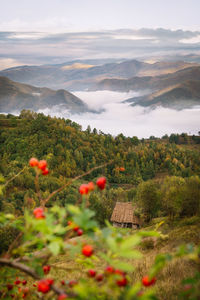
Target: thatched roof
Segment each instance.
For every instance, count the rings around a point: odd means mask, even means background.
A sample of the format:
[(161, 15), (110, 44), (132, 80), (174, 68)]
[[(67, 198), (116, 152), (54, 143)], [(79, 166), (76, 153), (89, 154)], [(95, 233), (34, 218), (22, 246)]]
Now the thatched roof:
[(126, 223), (139, 224), (139, 219), (134, 215), (133, 211), (133, 207), (131, 202), (117, 202), (113, 211), (111, 218), (111, 222)]

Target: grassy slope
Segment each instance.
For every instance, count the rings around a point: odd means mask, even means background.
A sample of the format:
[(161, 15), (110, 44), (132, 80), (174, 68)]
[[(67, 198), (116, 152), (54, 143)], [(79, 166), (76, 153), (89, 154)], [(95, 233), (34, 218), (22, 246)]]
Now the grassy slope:
[[(148, 272), (149, 268), (153, 263), (155, 258), (158, 253), (173, 253), (178, 246), (185, 243), (199, 244), (200, 240), (200, 226), (199, 228), (200, 218), (194, 217), (173, 222), (173, 223), (166, 220), (159, 230), (168, 236), (163, 240), (158, 240), (153, 243), (146, 243), (144, 242), (140, 249), (143, 254), (143, 259), (136, 262), (129, 262), (135, 265), (135, 271), (130, 276), (132, 282), (140, 280)], [(166, 300), (178, 299), (178, 295), (181, 289), (181, 283), (182, 279), (190, 277), (195, 273), (196, 267), (195, 263), (186, 259), (178, 259), (170, 263), (165, 267), (158, 277), (155, 287), (159, 299)], [(78, 279), (83, 276), (85, 269), (71, 258), (69, 254), (65, 254), (51, 259), (50, 263), (53, 267), (50, 275), (60, 281), (63, 279), (67, 280)], [(100, 260), (95, 267), (101, 273), (105, 267)], [(155, 228), (154, 223), (150, 226), (144, 229), (146, 230), (151, 230)], [(160, 222), (157, 218), (153, 223)]]

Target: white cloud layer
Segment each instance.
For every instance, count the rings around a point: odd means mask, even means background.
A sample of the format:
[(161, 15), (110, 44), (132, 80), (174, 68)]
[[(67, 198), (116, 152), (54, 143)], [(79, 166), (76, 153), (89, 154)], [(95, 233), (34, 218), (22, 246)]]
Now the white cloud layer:
[(101, 114), (87, 113), (80, 115), (70, 115), (68, 111), (59, 111), (59, 108), (48, 110), (50, 109), (43, 110), (44, 113), (59, 117), (69, 118), (83, 126), (83, 129), (86, 129), (88, 125), (101, 131), (115, 135), (122, 133), (127, 136), (137, 136), (140, 138), (146, 138), (152, 135), (160, 137), (166, 134), (186, 132), (192, 134), (196, 134), (200, 129), (200, 107), (178, 111), (166, 108), (160, 107), (153, 110), (141, 107), (140, 106), (132, 107), (127, 104), (121, 103), (121, 101), (127, 99), (131, 94), (106, 91), (99, 91), (95, 92), (78, 92), (75, 94), (85, 101), (91, 108), (100, 109), (105, 109)]

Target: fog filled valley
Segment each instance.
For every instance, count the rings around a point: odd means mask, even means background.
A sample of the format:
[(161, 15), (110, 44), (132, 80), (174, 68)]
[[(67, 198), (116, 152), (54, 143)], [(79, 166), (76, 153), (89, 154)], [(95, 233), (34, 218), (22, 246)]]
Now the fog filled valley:
[(140, 138), (154, 136), (160, 137), (166, 134), (186, 132), (190, 134), (195, 134), (199, 131), (200, 105), (190, 109), (176, 110), (159, 106), (152, 109), (147, 107), (143, 107), (138, 105), (134, 107), (131, 106), (127, 103), (121, 103), (125, 100), (139, 94), (134, 92), (124, 93), (108, 91), (98, 91), (94, 92), (74, 92), (74, 95), (81, 99), (93, 110), (97, 110), (98, 113), (89, 112), (77, 115), (75, 114), (72, 115), (66, 110), (61, 109), (57, 106), (50, 109), (38, 110), (48, 115), (60, 117), (69, 118), (83, 126), (85, 130), (89, 124), (92, 129), (95, 128), (104, 132), (109, 133), (115, 136), (122, 133), (126, 136), (136, 136)]
[(159, 137), (166, 134), (187, 132), (189, 134), (196, 134), (199, 130), (200, 102), (200, 65), (191, 58), (191, 62), (183, 61), (162, 61), (163, 57), (160, 62), (148, 63), (132, 59), (106, 63), (101, 60), (85, 60), (76, 62), (72, 61), (61, 65), (35, 66), (20, 66), (0, 71), (0, 112), (5, 113), (20, 114), (21, 109), (27, 109), (53, 116), (64, 118), (69, 118), (81, 124), (84, 130), (87, 126), (115, 135), (122, 133), (127, 136), (135, 136), (146, 138), (153, 135)]

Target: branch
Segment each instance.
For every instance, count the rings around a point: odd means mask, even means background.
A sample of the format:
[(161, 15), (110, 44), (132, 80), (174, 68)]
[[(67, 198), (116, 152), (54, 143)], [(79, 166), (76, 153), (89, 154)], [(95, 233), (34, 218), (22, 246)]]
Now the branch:
[(81, 175), (79, 175), (72, 179), (64, 185), (51, 193), (47, 198), (42, 200), (41, 206), (45, 207), (46, 204), (53, 196), (61, 191), (71, 184), (73, 182), (93, 172), (94, 170), (104, 167), (113, 163), (113, 160), (109, 162), (93, 168)]
[(7, 259), (3, 258), (0, 258), (0, 265), (6, 266), (17, 269), (27, 274), (35, 279), (39, 280), (41, 279), (39, 275), (33, 270), (27, 266), (23, 264)]
[(23, 234), (24, 233), (20, 232), (15, 239), (11, 244), (9, 247), (8, 251), (6, 253), (5, 257), (9, 258), (10, 256), (10, 254), (19, 241)]
[(15, 175), (4, 184), (4, 188), (6, 186), (17, 177), (23, 172), (24, 172), (27, 167), (26, 165), (20, 172)]
[[(17, 269), (25, 273), (33, 278), (37, 280), (41, 280), (41, 278), (34, 270), (27, 266), (23, 264), (13, 261), (12, 261), (8, 259), (0, 258), (0, 265), (5, 266), (7, 266), (12, 268)], [(51, 285), (51, 289), (57, 294), (65, 294), (65, 291), (61, 289), (55, 285)]]

